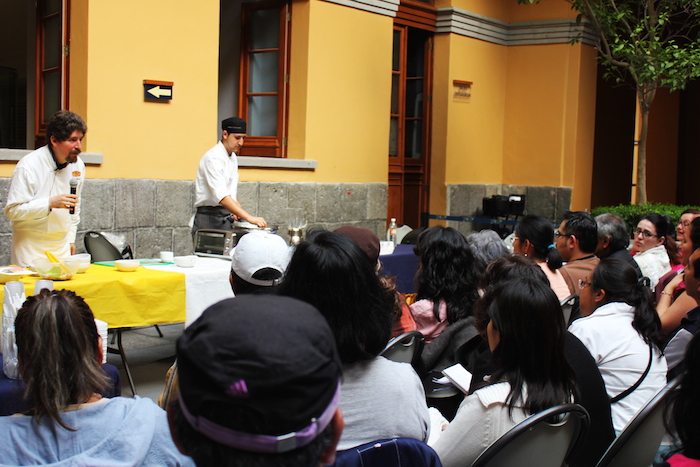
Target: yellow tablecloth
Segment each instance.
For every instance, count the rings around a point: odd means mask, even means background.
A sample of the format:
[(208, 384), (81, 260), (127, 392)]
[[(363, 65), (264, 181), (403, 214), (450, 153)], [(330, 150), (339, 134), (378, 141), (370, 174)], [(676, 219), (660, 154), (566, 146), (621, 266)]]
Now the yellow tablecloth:
[[(185, 274), (159, 271), (139, 267), (135, 272), (121, 272), (112, 267), (92, 264), (85, 273), (77, 274), (69, 281), (54, 281), (54, 289), (68, 289), (83, 297), (94, 313), (95, 317), (108, 323), (109, 328), (144, 326), (153, 324), (185, 321), (186, 315)], [(35, 282), (41, 278), (37, 276), (23, 276), (21, 280), (25, 285), (25, 292), (27, 296), (33, 295)], [(0, 304), (4, 299), (4, 288), (0, 293)]]

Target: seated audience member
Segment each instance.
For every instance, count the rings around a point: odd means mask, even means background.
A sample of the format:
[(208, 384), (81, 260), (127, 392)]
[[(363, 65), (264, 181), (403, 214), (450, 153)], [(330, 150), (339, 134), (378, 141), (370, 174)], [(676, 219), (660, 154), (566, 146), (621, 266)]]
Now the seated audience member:
[(479, 281), (488, 265), (495, 260), (508, 255), (510, 253), (505, 243), (495, 231), (490, 229), (485, 229), (478, 232), (471, 232), (467, 238), (468, 245), (474, 257), (476, 266), (479, 276)]
[(641, 407), (666, 384), (667, 363), (659, 348), (661, 325), (657, 314), (652, 305), (651, 293), (643, 281), (639, 280), (633, 267), (623, 261), (614, 259), (603, 259), (589, 277), (581, 282), (580, 304), (582, 317), (571, 324), (568, 330), (584, 343), (597, 363), (611, 401), (611, 409), (614, 429), (619, 433)]
[(506, 281), (487, 291), (476, 306), (483, 311), (484, 321), (478, 321), (480, 331), (486, 335), (497, 371), (491, 375), (491, 385), (478, 390), (464, 399), (454, 419), (444, 430), (432, 446), (439, 456), (444, 467), (468, 466), (493, 442), (515, 425), (531, 415), (553, 406), (571, 401), (575, 390), (573, 371), (564, 357), (564, 342), (565, 326), (558, 301), (549, 286), (539, 281), (528, 277), (512, 281)]
[(687, 370), (683, 375), (679, 386), (670, 398), (665, 420), (668, 433), (673, 433), (676, 440), (675, 446), (666, 462), (661, 467), (700, 467), (700, 425), (698, 421), (700, 417), (700, 399), (698, 395), (700, 391), (700, 337), (694, 337), (688, 346), (686, 358)]
[(552, 225), (548, 220), (541, 216), (527, 215), (519, 221), (514, 230), (513, 249), (514, 253), (529, 257), (540, 267), (547, 277), (550, 285), (560, 302), (571, 295), (569, 288), (559, 270), (562, 265), (562, 258), (554, 244), (554, 236)]
[(434, 226), (422, 232), (414, 249), (419, 258), (419, 265), (416, 274), (418, 289), (416, 300), (410, 307), (418, 329), (425, 337), (427, 345), (449, 325), (472, 315), (472, 308), (478, 297), (477, 285), (479, 280), (479, 275), (474, 257), (470, 250), (465, 237), (458, 231), (450, 227)]
[[(696, 304), (695, 300), (685, 292), (684, 272), (676, 273), (671, 280), (665, 283), (660, 281), (656, 291), (659, 292), (656, 308), (661, 320), (662, 328), (662, 332), (667, 335), (671, 334), (678, 329), (682, 320), (691, 309), (695, 308)], [(681, 257), (681, 262), (684, 267), (688, 267), (688, 260), (694, 251), (700, 247), (700, 218), (694, 220), (684, 231), (684, 238), (680, 245)], [(663, 290), (659, 290), (663, 283)]]
[(373, 266), (357, 244), (345, 236), (335, 232), (319, 231), (312, 234), (298, 245), (289, 266), (279, 294), (300, 299), (314, 305), (327, 320), (334, 335), (343, 368), (343, 382), (339, 406), (343, 412), (345, 428), (337, 449), (343, 450), (375, 440), (396, 437), (405, 437), (426, 441), (429, 433), (429, 419), (424, 390), (420, 379), (410, 364), (394, 362), (378, 356), (390, 339), (393, 321), (394, 293), (382, 286)]
[(340, 392), (341, 366), (332, 334), (325, 319), (315, 308), (306, 303), (286, 297), (246, 295), (222, 301), (210, 307), (191, 325), (184, 332), (177, 342), (177, 355), (180, 371), (180, 395), (168, 405), (168, 418), (173, 439), (182, 452), (191, 456), (197, 466), (268, 466), (306, 467), (326, 465), (334, 462), (337, 443), (343, 429), (343, 420), (338, 404)]
[(344, 226), (333, 231), (346, 236), (355, 242), (366, 254), (377, 273), (383, 286), (389, 289), (393, 292), (395, 298), (394, 315), (394, 322), (392, 332), (392, 337), (396, 337), (406, 332), (412, 331), (416, 330), (416, 325), (408, 305), (396, 288), (395, 282), (395, 278), (387, 278), (381, 271), (381, 262), (379, 261), (380, 243), (379, 238), (371, 230), (352, 226)]
[[(670, 380), (683, 369), (683, 365), (680, 365), (685, 355), (687, 345), (693, 337), (699, 333), (700, 329), (700, 305), (688, 311), (685, 317), (681, 320), (680, 327), (672, 337), (664, 350), (665, 355), (667, 359), (669, 370), (668, 380)], [(688, 259), (684, 275), (687, 295), (694, 300), (696, 304), (700, 304), (700, 248), (697, 248)]]
[(638, 224), (634, 234), (634, 243), (631, 250), (635, 260), (638, 264), (643, 276), (649, 278), (651, 290), (654, 291), (659, 279), (677, 265), (681, 265), (676, 244), (668, 233), (669, 227), (665, 218), (658, 214), (652, 213), (642, 217)]
[[(252, 231), (241, 237), (232, 252), (231, 270), (229, 280), (235, 296), (251, 294), (255, 295), (276, 294), (291, 256), (292, 250), (280, 236), (266, 231)], [(161, 407), (166, 408), (172, 395), (178, 391), (178, 365), (177, 360), (166, 373), (166, 381), (164, 390), (158, 399), (158, 403)]]
[(559, 228), (555, 233), (555, 245), (563, 260), (567, 263), (559, 269), (569, 288), (571, 294), (579, 295), (578, 282), (592, 272), (600, 260), (595, 254), (598, 240), (596, 223), (588, 213), (567, 211)]
[(266, 231), (252, 231), (241, 237), (231, 253), (232, 258), (230, 280), (231, 286), (235, 295), (244, 294), (271, 294), (276, 293), (290, 259), (293, 251), (280, 236)]
[(23, 465), (58, 464), (63, 465), (186, 466), (194, 465), (191, 459), (180, 454), (169, 435), (165, 412), (149, 399), (116, 397), (111, 399), (102, 398), (99, 393), (106, 384), (106, 377), (101, 369), (102, 347), (91, 310), (81, 297), (67, 290), (49, 291), (45, 289), (37, 295), (28, 298), (18, 313), (15, 324), (20, 374), (26, 385), (26, 397), (34, 401), (34, 408), (22, 416), (0, 417), (0, 464), (5, 465)]
[[(615, 436), (612, 424), (610, 403), (603, 380), (594, 359), (580, 340), (567, 331), (565, 335), (564, 351), (567, 360), (574, 370), (577, 393), (575, 401), (586, 409), (590, 417), (590, 425), (589, 432), (575, 460), (571, 462), (570, 467), (586, 467), (594, 465), (603, 455)], [(484, 290), (492, 289), (502, 282), (528, 277), (547, 284), (547, 278), (542, 269), (529, 259), (516, 254), (497, 260), (489, 267), (480, 287)], [(474, 370), (471, 390), (484, 386), (484, 375), (493, 372), (493, 365), (489, 364), (492, 359), (491, 351), (487, 349), (479, 356), (479, 362), (470, 362)]]
[(682, 242), (683, 240), (685, 230), (695, 218), (700, 217), (700, 210), (695, 209), (687, 209), (682, 213), (678, 222), (676, 226), (676, 238), (678, 242)]
[(627, 262), (634, 267), (640, 278), (642, 274), (637, 263), (628, 250), (630, 242), (630, 238), (624, 220), (618, 216), (610, 213), (599, 214), (595, 219), (597, 225), (598, 243), (595, 253), (600, 259), (606, 258), (619, 259)]

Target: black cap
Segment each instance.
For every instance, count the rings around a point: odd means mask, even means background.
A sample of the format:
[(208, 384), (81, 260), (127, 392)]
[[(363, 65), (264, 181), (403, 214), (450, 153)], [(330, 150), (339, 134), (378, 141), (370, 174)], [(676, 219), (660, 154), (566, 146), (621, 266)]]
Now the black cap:
[(187, 328), (177, 342), (180, 400), (192, 417), (212, 422), (221, 427), (246, 433), (275, 436), (303, 430), (330, 409), (338, 390), (342, 370), (333, 335), (324, 317), (313, 306), (293, 298), (267, 295), (245, 295), (222, 301), (210, 307), (191, 325)]
[(222, 130), (226, 130), (229, 133), (236, 133), (243, 134), (247, 133), (247, 128), (246, 121), (240, 118), (236, 117), (231, 117), (222, 121)]

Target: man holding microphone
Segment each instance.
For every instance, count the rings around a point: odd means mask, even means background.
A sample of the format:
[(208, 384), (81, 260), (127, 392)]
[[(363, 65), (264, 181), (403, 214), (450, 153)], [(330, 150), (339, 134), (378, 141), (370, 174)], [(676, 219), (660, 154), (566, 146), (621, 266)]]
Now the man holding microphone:
[(65, 110), (60, 110), (51, 117), (46, 130), (47, 145), (28, 154), (19, 161), (13, 172), (5, 210), (5, 214), (11, 222), (12, 232), (11, 262), (20, 266), (30, 266), (36, 257), (45, 257), (45, 251), (50, 251), (57, 257), (64, 257), (75, 253), (75, 242), (80, 210), (80, 194), (84, 180), (85, 166), (79, 155), (82, 148), (82, 140), (87, 130), (85, 122), (75, 113)]

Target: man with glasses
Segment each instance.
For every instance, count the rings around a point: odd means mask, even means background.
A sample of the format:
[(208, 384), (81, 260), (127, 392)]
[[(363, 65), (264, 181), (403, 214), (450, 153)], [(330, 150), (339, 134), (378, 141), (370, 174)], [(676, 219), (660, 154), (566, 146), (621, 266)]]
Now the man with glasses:
[(572, 294), (578, 295), (580, 291), (578, 283), (594, 270), (600, 260), (595, 254), (598, 243), (597, 224), (588, 213), (567, 211), (559, 228), (555, 233), (555, 245), (566, 264), (559, 269)]

